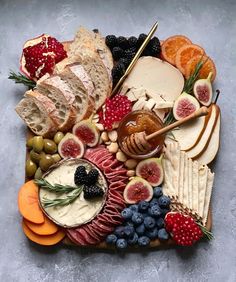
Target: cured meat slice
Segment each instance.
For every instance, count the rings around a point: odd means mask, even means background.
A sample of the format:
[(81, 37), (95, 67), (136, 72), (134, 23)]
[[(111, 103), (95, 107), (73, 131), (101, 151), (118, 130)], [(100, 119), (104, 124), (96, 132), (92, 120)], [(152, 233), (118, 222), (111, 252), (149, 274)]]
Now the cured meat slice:
[(76, 244), (84, 246), (88, 244), (82, 236), (78, 235), (78, 231), (77, 233), (76, 229), (67, 229), (67, 236), (69, 233), (69, 236)]

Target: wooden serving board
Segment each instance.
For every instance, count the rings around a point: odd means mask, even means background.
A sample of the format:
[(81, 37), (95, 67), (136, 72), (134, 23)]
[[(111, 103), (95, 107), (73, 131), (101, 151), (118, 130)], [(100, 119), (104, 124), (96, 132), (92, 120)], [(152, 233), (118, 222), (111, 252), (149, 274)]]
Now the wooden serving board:
[[(107, 242), (101, 242), (100, 244), (94, 245), (80, 246), (75, 244), (67, 237), (66, 237), (62, 240), (62, 244), (70, 246), (78, 247), (89, 248), (108, 250), (112, 250), (116, 249), (114, 247), (107, 244), (105, 243)], [(155, 239), (156, 240), (151, 240), (151, 242), (149, 246), (146, 248), (158, 248), (163, 249), (172, 247), (176, 246), (175, 242), (171, 239), (165, 242)], [(212, 213), (211, 206), (209, 209), (207, 222), (206, 225), (206, 229), (209, 231), (211, 231), (212, 225)], [(34, 136), (34, 134), (28, 129), (27, 128), (26, 136), (26, 140)], [(139, 249), (138, 245), (137, 247), (130, 247), (126, 250), (139, 250)], [(26, 159), (29, 158), (29, 153), (27, 149), (26, 152)], [(28, 179), (25, 174), (25, 182), (26, 182), (30, 179)]]

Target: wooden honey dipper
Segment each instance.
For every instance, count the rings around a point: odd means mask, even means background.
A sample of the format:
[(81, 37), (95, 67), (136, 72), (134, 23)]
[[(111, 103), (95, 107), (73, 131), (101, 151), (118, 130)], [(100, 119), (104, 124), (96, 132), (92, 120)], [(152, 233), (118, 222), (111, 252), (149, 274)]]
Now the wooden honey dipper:
[(207, 107), (204, 106), (199, 109), (190, 115), (165, 127), (151, 134), (147, 135), (144, 131), (142, 132), (133, 133), (125, 138), (122, 143), (124, 150), (134, 155), (145, 154), (149, 151), (151, 150), (151, 145), (147, 142), (151, 139), (164, 134), (169, 131), (187, 122), (199, 117), (207, 115), (209, 112)]

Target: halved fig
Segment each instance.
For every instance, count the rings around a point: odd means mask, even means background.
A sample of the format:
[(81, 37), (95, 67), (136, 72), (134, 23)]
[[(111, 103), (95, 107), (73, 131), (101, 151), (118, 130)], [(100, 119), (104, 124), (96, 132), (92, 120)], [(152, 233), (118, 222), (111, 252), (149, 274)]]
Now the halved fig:
[(73, 128), (73, 134), (79, 138), (82, 142), (90, 147), (92, 147), (96, 146), (99, 140), (99, 134), (95, 125), (90, 119), (86, 119), (88, 120), (83, 120), (78, 123), (75, 124)]
[(183, 92), (176, 100), (174, 104), (173, 111), (174, 118), (177, 120), (180, 120), (188, 116), (200, 108), (200, 105), (197, 99), (194, 97), (190, 95), (185, 92)]
[(140, 177), (134, 177), (126, 186), (123, 193), (124, 198), (125, 202), (129, 204), (133, 204), (137, 203), (142, 200), (149, 201), (152, 199), (153, 193), (153, 189), (151, 185), (144, 179)]
[(63, 138), (58, 145), (58, 151), (61, 157), (64, 158), (82, 158), (82, 157), (84, 153), (84, 145), (80, 139), (74, 135), (70, 133), (67, 133)]
[(161, 162), (161, 158), (151, 158), (143, 160), (137, 165), (136, 170), (136, 175), (141, 177), (146, 180), (153, 186), (157, 186), (161, 184), (163, 180), (163, 170)]
[(211, 71), (206, 79), (200, 79), (195, 82), (193, 90), (195, 96), (201, 104), (205, 106), (209, 106), (211, 104), (212, 100), (212, 85), (211, 83), (212, 73)]

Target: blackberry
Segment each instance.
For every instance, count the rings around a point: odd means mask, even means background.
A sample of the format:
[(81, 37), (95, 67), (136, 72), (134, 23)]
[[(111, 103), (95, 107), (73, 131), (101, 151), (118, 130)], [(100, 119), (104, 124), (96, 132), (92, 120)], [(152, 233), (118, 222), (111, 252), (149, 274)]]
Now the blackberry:
[(128, 67), (131, 61), (132, 60), (130, 60), (126, 58), (120, 58), (118, 62), (119, 63), (123, 64), (125, 67), (126, 69)]
[(113, 59), (116, 61), (119, 60), (123, 55), (124, 57), (124, 52), (122, 48), (118, 47), (114, 47), (112, 50)]
[(115, 78), (120, 78), (125, 72), (125, 68), (124, 64), (120, 63), (118, 63), (113, 67), (112, 72), (112, 77)]
[(127, 39), (123, 36), (119, 36), (117, 39), (117, 45), (121, 48), (125, 50), (126, 49), (129, 47), (129, 43)]
[(86, 183), (84, 183), (88, 185), (92, 185), (96, 184), (96, 183), (98, 179), (99, 173), (97, 169), (91, 169), (88, 174), (86, 179)]
[(130, 47), (136, 47), (137, 45), (137, 43), (138, 39), (136, 37), (132, 36), (130, 38), (129, 36), (128, 42)]
[(105, 42), (108, 47), (112, 50), (113, 47), (117, 46), (117, 39), (115, 35), (107, 35), (105, 39)]
[(137, 47), (139, 48), (147, 37), (147, 35), (143, 33), (139, 35), (137, 42)]
[(75, 172), (74, 177), (74, 183), (77, 185), (85, 184), (87, 180), (87, 174), (85, 166), (78, 166)]
[(133, 48), (126, 49), (124, 53), (125, 53), (125, 58), (129, 60), (132, 60), (134, 57), (136, 53), (136, 48), (132, 47)]
[(94, 185), (88, 186), (85, 185), (83, 188), (84, 196), (85, 199), (90, 199), (103, 196), (104, 194), (104, 192), (102, 188), (98, 186)]
[(159, 57), (161, 51), (161, 47), (159, 39), (156, 37), (155, 37), (151, 39), (147, 46), (147, 48), (149, 52), (150, 56)]

